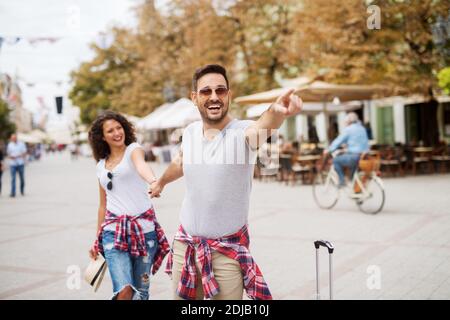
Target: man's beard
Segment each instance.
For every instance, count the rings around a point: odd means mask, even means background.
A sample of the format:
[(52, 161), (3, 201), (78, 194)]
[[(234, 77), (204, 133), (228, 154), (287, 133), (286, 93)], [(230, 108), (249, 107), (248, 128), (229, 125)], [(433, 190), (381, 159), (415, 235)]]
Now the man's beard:
[[(228, 112), (228, 106), (224, 106), (226, 105), (221, 101), (217, 100), (213, 101), (208, 101), (204, 104), (202, 108), (198, 108), (200, 109), (200, 113), (203, 121), (209, 124), (216, 124), (221, 122), (226, 116)], [(213, 116), (215, 117), (211, 117), (208, 113), (208, 107), (212, 105), (219, 105), (221, 109), (219, 109), (221, 113), (219, 117)]]

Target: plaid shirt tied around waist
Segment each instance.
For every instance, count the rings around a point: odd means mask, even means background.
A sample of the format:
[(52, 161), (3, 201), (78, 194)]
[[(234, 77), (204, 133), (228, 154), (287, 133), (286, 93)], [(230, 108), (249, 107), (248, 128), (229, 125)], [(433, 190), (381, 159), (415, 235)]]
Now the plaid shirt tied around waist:
[[(181, 225), (174, 239), (182, 242), (188, 245), (185, 255), (185, 260), (182, 269), (181, 278), (177, 288), (177, 294), (184, 299), (192, 300), (196, 298), (197, 273), (196, 271), (195, 252), (197, 252), (197, 261), (201, 268), (202, 285), (205, 299), (210, 299), (214, 296), (219, 293), (219, 286), (214, 276), (212, 265), (212, 259), (211, 250), (214, 250), (222, 254), (239, 262), (242, 271), (244, 283), (244, 287), (249, 298), (256, 300), (271, 300), (272, 296), (259, 268), (250, 254), (249, 249), (249, 236), (247, 224), (234, 234), (217, 239), (209, 239), (188, 235)], [(170, 275), (172, 274), (173, 260), (173, 251), (171, 250), (169, 254), (165, 272)]]
[[(114, 247), (119, 250), (124, 251), (130, 251), (131, 256), (146, 256), (147, 254), (145, 236), (142, 228), (139, 222), (139, 219), (144, 219), (154, 223), (157, 236), (158, 245), (154, 260), (152, 267), (152, 274), (156, 273), (160, 267), (164, 258), (170, 252), (170, 246), (163, 230), (157, 221), (153, 208), (151, 208), (144, 213), (135, 216), (125, 215), (118, 216), (108, 211), (106, 212), (105, 219), (98, 233), (94, 246), (95, 250), (102, 253), (104, 252), (102, 242), (103, 231), (106, 226), (113, 223), (117, 223), (114, 238)], [(130, 237), (131, 246), (129, 249), (128, 236)]]

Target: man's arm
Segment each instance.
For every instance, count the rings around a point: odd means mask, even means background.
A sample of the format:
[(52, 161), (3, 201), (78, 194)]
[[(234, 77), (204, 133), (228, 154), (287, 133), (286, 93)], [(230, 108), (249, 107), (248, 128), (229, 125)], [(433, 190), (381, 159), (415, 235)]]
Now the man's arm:
[(12, 156), (11, 153), (12, 152), (11, 149), (10, 144), (8, 144), (6, 154), (7, 158), (12, 159), (10, 160), (14, 160), (18, 157), (15, 156)]
[(280, 96), (261, 116), (256, 122), (247, 128), (245, 132), (246, 138), (251, 148), (255, 150), (265, 142), (272, 133), (271, 131), (279, 128), (287, 117), (300, 113), (302, 108), (302, 100), (297, 96), (293, 94), (294, 90), (293, 88), (286, 93)]
[(332, 153), (333, 152), (341, 145), (344, 143), (346, 143), (349, 137), (347, 130), (343, 130), (345, 131), (335, 139), (329, 147), (327, 151), (328, 152)]
[(164, 188), (166, 184), (175, 181), (183, 176), (182, 157), (183, 156), (182, 149), (180, 150), (163, 174), (158, 180), (151, 184), (151, 198), (160, 197), (160, 194)]

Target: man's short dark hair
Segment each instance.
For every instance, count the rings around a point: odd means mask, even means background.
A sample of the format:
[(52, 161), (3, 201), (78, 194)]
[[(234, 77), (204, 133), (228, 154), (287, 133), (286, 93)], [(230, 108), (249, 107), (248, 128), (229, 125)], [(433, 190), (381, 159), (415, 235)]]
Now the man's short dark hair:
[(225, 78), (227, 86), (227, 88), (229, 88), (229, 84), (228, 79), (226, 73), (226, 69), (220, 65), (216, 64), (210, 64), (199, 68), (196, 70), (193, 76), (192, 83), (192, 89), (193, 91), (197, 91), (197, 83), (200, 78), (207, 74), (214, 73), (220, 74)]

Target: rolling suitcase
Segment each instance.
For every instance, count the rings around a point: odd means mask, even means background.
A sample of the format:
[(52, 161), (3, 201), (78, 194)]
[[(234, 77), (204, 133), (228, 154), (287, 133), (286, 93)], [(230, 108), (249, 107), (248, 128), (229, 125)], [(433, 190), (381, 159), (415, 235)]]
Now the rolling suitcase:
[(334, 251), (334, 246), (331, 242), (323, 240), (318, 240), (314, 242), (314, 245), (316, 249), (316, 300), (320, 300), (320, 295), (319, 274), (319, 248), (322, 246), (327, 248), (328, 249), (329, 257), (329, 280), (330, 296), (330, 300), (334, 299), (333, 298), (333, 287), (332, 266), (332, 255)]

